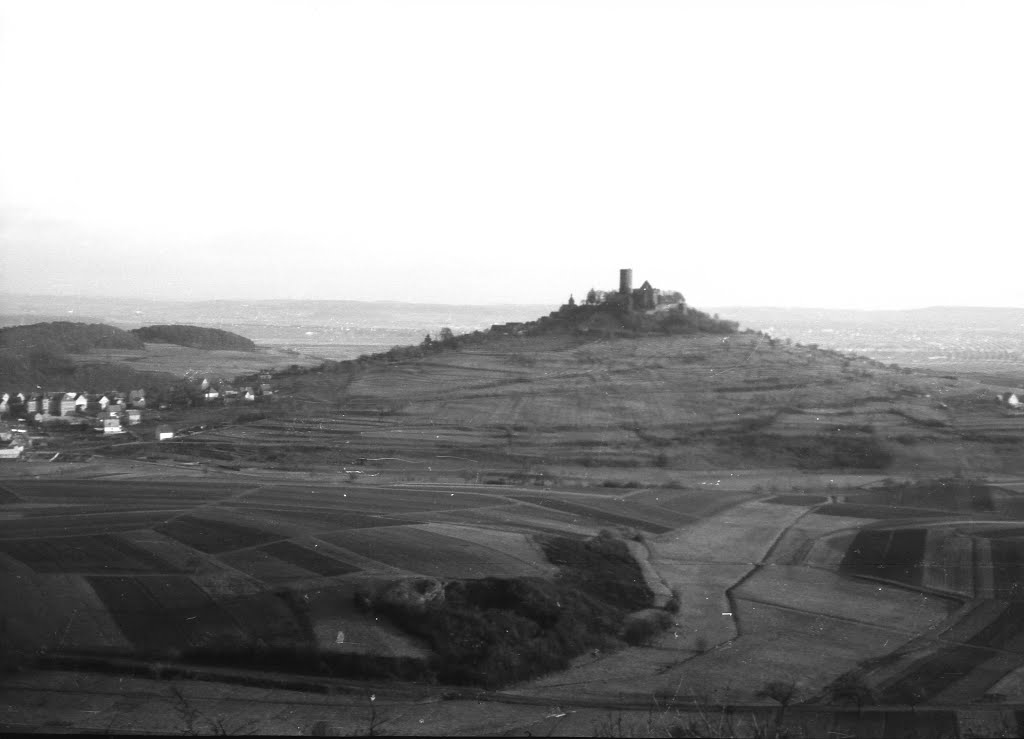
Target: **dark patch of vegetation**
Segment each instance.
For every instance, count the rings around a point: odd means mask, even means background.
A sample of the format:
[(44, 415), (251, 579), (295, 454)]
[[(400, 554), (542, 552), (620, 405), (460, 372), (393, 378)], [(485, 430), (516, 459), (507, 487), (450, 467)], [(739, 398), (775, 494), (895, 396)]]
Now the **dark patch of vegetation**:
[(435, 654), (429, 662), (430, 676), (441, 682), (492, 688), (567, 667), (570, 659), (588, 650), (614, 646), (628, 612), (650, 607), (654, 596), (643, 581), (642, 573), (623, 541), (606, 536), (585, 540), (554, 536), (542, 542), (546, 556), (561, 569), (553, 582), (539, 578), (490, 578), (449, 582), (444, 589), (444, 597), (426, 603), (376, 602), (362, 594), (363, 605), (405, 631), (427, 641)]
[(854, 432), (833, 431), (816, 435), (786, 436), (745, 432), (724, 437), (721, 442), (733, 453), (740, 453), (748, 460), (771, 460), (777, 463), (781, 459), (786, 459), (799, 469), (884, 469), (890, 465), (893, 458), (891, 453), (883, 447), (875, 436)]
[(156, 343), (165, 343), (207, 350), (222, 349), (245, 351), (254, 351), (256, 347), (252, 340), (229, 331), (218, 329), (176, 324), (174, 325), (155, 325), (134, 329), (130, 332), (141, 342)]
[(551, 537), (541, 542), (545, 554), (549, 561), (561, 569), (556, 581), (569, 586), (600, 600), (626, 610), (635, 610), (653, 607), (654, 596), (645, 583), (641, 569), (624, 542), (606, 534), (586, 541), (567, 537)]

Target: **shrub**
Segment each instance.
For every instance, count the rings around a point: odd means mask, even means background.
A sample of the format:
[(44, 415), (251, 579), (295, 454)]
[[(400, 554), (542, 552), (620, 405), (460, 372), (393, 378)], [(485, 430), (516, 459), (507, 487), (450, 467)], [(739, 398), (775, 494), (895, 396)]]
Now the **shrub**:
[(622, 631), (622, 637), (624, 641), (632, 646), (649, 645), (655, 637), (671, 625), (671, 617), (665, 611), (657, 610), (650, 610), (632, 614), (627, 618)]

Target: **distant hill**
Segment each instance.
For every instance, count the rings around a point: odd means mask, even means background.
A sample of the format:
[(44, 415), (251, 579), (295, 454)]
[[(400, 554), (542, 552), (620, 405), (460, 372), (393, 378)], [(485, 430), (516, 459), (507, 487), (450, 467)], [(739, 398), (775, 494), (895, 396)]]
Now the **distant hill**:
[(111, 383), (136, 386), (151, 379), (147, 373), (136, 373), (127, 368), (114, 368), (102, 364), (78, 365), (68, 355), (87, 353), (94, 349), (144, 349), (143, 341), (128, 332), (105, 324), (90, 324), (59, 321), (4, 328), (0, 329), (0, 374), (5, 386), (2, 390), (7, 391), (33, 387), (37, 385), (66, 384), (85, 387), (100, 386), (112, 387)]
[(243, 351), (255, 351), (256, 345), (252, 340), (237, 334), (220, 329), (206, 328), (188, 325), (175, 324), (173, 325), (154, 325), (133, 329), (129, 332), (143, 342), (154, 343), (164, 343), (209, 350), (220, 349)]
[(143, 341), (129, 332), (104, 324), (90, 324), (61, 321), (0, 328), (0, 351), (28, 352), (42, 350), (66, 353), (85, 353), (95, 348), (110, 349), (144, 349)]

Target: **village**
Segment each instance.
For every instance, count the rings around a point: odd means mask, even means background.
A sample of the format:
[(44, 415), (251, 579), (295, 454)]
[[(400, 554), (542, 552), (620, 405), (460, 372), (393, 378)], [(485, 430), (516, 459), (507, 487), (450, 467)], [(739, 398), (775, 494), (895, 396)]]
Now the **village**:
[[(140, 426), (154, 410), (167, 410), (171, 404), (166, 402), (148, 406), (146, 390), (141, 388), (127, 391), (87, 392), (47, 391), (39, 389), (33, 392), (0, 392), (0, 460), (20, 459), (39, 437), (34, 432), (67, 430), (92, 431), (105, 436), (124, 434), (132, 427)], [(273, 398), (272, 373), (265, 369), (258, 374), (258, 384), (238, 385), (227, 381), (202, 378), (191, 382), (188, 402), (209, 405), (225, 405), (264, 402)], [(174, 438), (176, 430), (167, 424), (157, 424), (147, 435), (150, 440), (162, 441)]]

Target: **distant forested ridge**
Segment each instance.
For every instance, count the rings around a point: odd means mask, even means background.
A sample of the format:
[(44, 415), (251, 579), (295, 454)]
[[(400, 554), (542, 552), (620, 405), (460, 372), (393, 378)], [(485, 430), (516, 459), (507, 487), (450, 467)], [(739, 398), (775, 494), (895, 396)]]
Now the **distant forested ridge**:
[(131, 330), (132, 334), (140, 341), (151, 343), (166, 343), (207, 350), (222, 349), (246, 351), (255, 351), (256, 345), (252, 340), (237, 334), (225, 330), (185, 325), (176, 324), (172, 325), (153, 325)]
[(143, 341), (128, 332), (105, 324), (89, 324), (62, 321), (0, 328), (0, 351), (10, 351), (27, 352), (43, 349), (64, 353), (85, 353), (95, 348), (112, 349), (144, 349)]
[(62, 321), (0, 328), (0, 376), (8, 385), (0, 389), (7, 391), (23, 386), (30, 388), (36, 384), (74, 382), (96, 382), (116, 379), (137, 381), (137, 374), (121, 370), (115, 378), (110, 378), (110, 368), (93, 366), (88, 369), (76, 365), (69, 355), (87, 353), (93, 349), (144, 349), (143, 341), (128, 332), (105, 324), (88, 324)]

